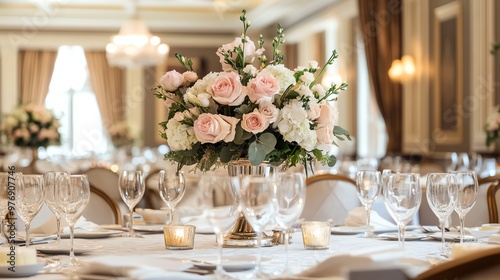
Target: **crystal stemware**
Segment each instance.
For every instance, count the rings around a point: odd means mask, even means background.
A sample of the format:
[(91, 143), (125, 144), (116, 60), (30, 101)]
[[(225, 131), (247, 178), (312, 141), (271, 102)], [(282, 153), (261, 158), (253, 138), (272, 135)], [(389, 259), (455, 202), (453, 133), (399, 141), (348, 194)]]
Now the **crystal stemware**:
[(454, 172), (455, 177), (457, 186), (457, 193), (455, 206), (455, 210), (459, 217), (460, 223), (460, 243), (463, 243), (465, 216), (469, 212), (476, 202), (478, 194), (478, 183), (476, 175), (474, 171), (462, 171), (458, 172)]
[(44, 174), (45, 198), (45, 202), (56, 218), (57, 232), (57, 238), (55, 242), (59, 243), (61, 239), (61, 217), (60, 210), (57, 203), (55, 196), (56, 188), (56, 183), (60, 176), (69, 175), (69, 172), (59, 171), (49, 171)]
[(289, 237), (291, 226), (297, 221), (303, 210), (305, 202), (306, 191), (305, 190), (305, 179), (302, 173), (281, 172), (275, 175), (275, 197), (277, 205), (277, 211), (274, 217), (279, 226), (282, 228), (285, 235), (284, 241), (285, 253), (285, 266), (283, 276), (287, 278), (291, 273), (288, 266), (288, 251)]
[(386, 208), (393, 219), (397, 222), (399, 230), (398, 233), (398, 238), (400, 246), (404, 248), (404, 240), (405, 226), (413, 217), (419, 209), (421, 202), (422, 192), (419, 180), (420, 180), (419, 174), (409, 173), (388, 174), (387, 183), (384, 187), (384, 196)]
[(74, 229), (76, 221), (79, 219), (87, 206), (90, 198), (90, 189), (88, 180), (86, 175), (60, 175), (56, 181), (55, 194), (55, 198), (60, 210), (60, 214), (65, 219), (69, 226), (70, 230), (70, 248), (69, 261), (63, 264), (63, 266), (75, 267), (80, 265), (80, 263), (74, 255)]
[(456, 200), (456, 185), (454, 181), (455, 179), (454, 175), (449, 173), (431, 173), (427, 175), (426, 190), (426, 198), (431, 209), (437, 217), (439, 221), (439, 225), (441, 229), (442, 237), (441, 243), (442, 243), (440, 255), (448, 257), (450, 253), (446, 246), (445, 239), (445, 221), (453, 211)]
[(239, 181), (238, 177), (233, 177), (226, 174), (205, 174), (200, 177), (199, 186), (199, 191), (201, 195), (204, 209), (203, 212), (203, 216), (208, 220), (215, 232), (217, 241), (218, 253), (215, 273), (216, 273), (218, 279), (233, 279), (226, 274), (223, 268), (223, 249), (223, 241), (224, 233), (230, 229), (239, 216), (237, 195), (235, 187), (238, 187)]
[(137, 205), (144, 195), (145, 191), (145, 183), (144, 183), (142, 171), (132, 170), (125, 170), (120, 173), (119, 180), (119, 189), (120, 195), (122, 199), (129, 208), (129, 232), (123, 235), (129, 237), (141, 237), (138, 234), (134, 234), (133, 223), (133, 215), (134, 207)]
[(169, 210), (169, 219), (168, 224), (173, 224), (173, 220), (174, 212), (176, 206), (181, 200), (185, 193), (185, 182), (184, 173), (181, 171), (171, 171), (161, 170), (159, 173), (159, 184), (158, 182), (159, 192), (160, 196), (165, 203)]
[(374, 237), (373, 231), (370, 225), (370, 221), (372, 205), (381, 192), (380, 171), (358, 171), (356, 177), (356, 186), (357, 194), (361, 202), (364, 206), (366, 211), (366, 226), (367, 228), (366, 233), (362, 236), (369, 238)]
[(242, 211), (246, 219), (256, 233), (257, 237), (257, 245), (258, 251), (256, 263), (255, 274), (255, 278), (268, 278), (262, 273), (260, 265), (261, 259), (261, 252), (262, 234), (266, 226), (275, 215), (275, 211), (274, 179), (270, 177), (266, 177), (250, 175), (246, 175), (241, 178), (240, 192), (241, 190), (240, 202)]
[(15, 180), (15, 192), (17, 211), (18, 214), (25, 223), (26, 233), (26, 247), (30, 247), (30, 226), (32, 220), (40, 210), (44, 200), (44, 193), (45, 195), (43, 184), (43, 175), (26, 175), (18, 173)]

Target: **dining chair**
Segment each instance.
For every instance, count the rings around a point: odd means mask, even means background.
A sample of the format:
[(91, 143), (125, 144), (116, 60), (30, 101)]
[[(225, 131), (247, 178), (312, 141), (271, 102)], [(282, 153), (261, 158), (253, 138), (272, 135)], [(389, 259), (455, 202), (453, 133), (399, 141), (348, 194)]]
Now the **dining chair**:
[(499, 206), (500, 206), (496, 201), (500, 201), (500, 176), (495, 176), (496, 180), (495, 180), (489, 185), (486, 196), (487, 201), (489, 217), (489, 222), (492, 223), (497, 223), (499, 222), (500, 210)]
[(84, 172), (87, 176), (90, 185), (92, 185), (103, 192), (117, 203), (122, 214), (126, 214), (129, 212), (128, 208), (123, 201), (120, 194), (118, 185), (119, 175), (110, 169), (102, 167), (93, 167)]
[(158, 185), (159, 175), (160, 169), (156, 169), (148, 173), (148, 174), (144, 180), (146, 188), (145, 194), (143, 199), (145, 200), (144, 206), (141, 208), (159, 209), (165, 206), (164, 202), (161, 199), (159, 194)]
[(493, 248), (478, 251), (439, 264), (431, 267), (430, 269), (414, 277), (413, 280), (440, 280), (447, 279), (451, 280), (460, 279), (498, 279), (500, 272), (500, 247), (490, 246)]
[(116, 201), (110, 197), (104, 192), (91, 184), (90, 189), (91, 194), (89, 203), (84, 212), (83, 215), (86, 219), (91, 221), (97, 224), (122, 224), (122, 215), (119, 207)]
[(306, 220), (325, 221), (331, 219), (333, 224), (343, 224), (346, 217), (349, 211), (361, 205), (356, 192), (356, 184), (354, 180), (344, 175), (338, 174), (320, 174), (306, 178), (306, 199), (304, 209), (301, 218)]

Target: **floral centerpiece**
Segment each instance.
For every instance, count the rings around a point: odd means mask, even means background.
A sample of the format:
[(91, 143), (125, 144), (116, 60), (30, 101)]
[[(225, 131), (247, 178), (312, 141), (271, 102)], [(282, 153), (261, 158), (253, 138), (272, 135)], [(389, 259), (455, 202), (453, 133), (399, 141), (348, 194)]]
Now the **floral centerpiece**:
[(335, 124), (339, 114), (333, 102), (337, 100), (337, 95), (347, 87), (346, 83), (324, 87), (319, 81), (327, 66), (333, 63), (338, 56), (335, 50), (322, 68), (313, 60), (305, 67), (299, 67), (293, 70), (287, 68), (281, 63), (284, 58), (279, 48), (284, 42), (283, 29), (278, 25), (277, 34), (272, 43), (273, 50), (271, 61), (264, 54), (264, 41), (261, 35), (257, 46), (246, 34), (250, 25), (244, 10), (240, 18), (243, 24), (243, 34), (232, 42), (221, 46), (216, 52), (222, 66), (222, 72), (212, 72), (200, 79), (193, 69), (191, 60), (179, 54), (175, 55), (187, 71), (182, 74), (174, 70), (166, 72), (160, 79), (160, 84), (155, 89), (155, 96), (163, 100), (168, 110), (167, 120), (161, 123), (161, 137), (167, 140), (170, 151), (164, 158), (178, 163), (178, 167), (196, 164), (196, 168), (205, 171), (209, 170), (219, 162), (223, 164), (237, 159), (248, 159), (252, 165), (259, 165), (265, 161), (289, 167), (301, 163), (305, 165), (316, 159), (330, 166), (336, 165), (336, 158), (329, 153), (336, 140), (350, 139), (348, 132)]
[(30, 147), (35, 148), (42, 147), (46, 147), (50, 145), (60, 145), (60, 135), (58, 131), (60, 124), (59, 120), (54, 115), (51, 111), (41, 106), (30, 103), (19, 106), (12, 112), (4, 117), (2, 124), (2, 128), (5, 132), (9, 141), (16, 146), (23, 147)]
[(134, 140), (131, 135), (129, 125), (125, 122), (116, 122), (118, 123), (114, 123), (109, 127), (108, 132), (110, 136), (112, 142), (115, 147), (118, 148), (124, 146), (131, 145), (134, 141)]
[(486, 134), (486, 146), (489, 147), (494, 141), (500, 137), (500, 106), (497, 106), (495, 113), (494, 113), (488, 117), (485, 128)]

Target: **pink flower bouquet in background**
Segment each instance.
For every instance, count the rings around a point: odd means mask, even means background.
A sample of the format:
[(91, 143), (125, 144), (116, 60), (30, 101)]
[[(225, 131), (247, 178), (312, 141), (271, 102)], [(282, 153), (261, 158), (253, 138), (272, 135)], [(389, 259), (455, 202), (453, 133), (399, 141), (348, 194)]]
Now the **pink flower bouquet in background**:
[(334, 104), (340, 91), (347, 87), (346, 83), (324, 87), (319, 81), (327, 65), (332, 64), (337, 57), (335, 50), (321, 69), (316, 61), (310, 61), (306, 67), (299, 67), (293, 70), (287, 68), (281, 63), (284, 58), (279, 48), (284, 41), (283, 29), (278, 25), (277, 35), (272, 42), (273, 50), (271, 62), (264, 56), (263, 39), (261, 35), (257, 46), (246, 34), (249, 24), (244, 10), (240, 18), (243, 23), (244, 30), (242, 35), (230, 43), (222, 46), (216, 52), (220, 59), (223, 72), (212, 72), (200, 79), (193, 70), (191, 60), (178, 54), (175, 55), (187, 71), (181, 74), (173, 69), (160, 78), (160, 85), (155, 88), (155, 96), (163, 100), (168, 110), (167, 120), (161, 123), (161, 136), (167, 141), (170, 151), (165, 158), (178, 163), (179, 167), (196, 164), (197, 168), (203, 171), (209, 170), (218, 162), (223, 164), (237, 159), (248, 159), (252, 165), (258, 165), (265, 161), (289, 167), (299, 163), (310, 164), (316, 159), (327, 165), (332, 166), (336, 163), (336, 158), (329, 153), (336, 140), (350, 139), (348, 132), (335, 124), (338, 118), (338, 111)]
[(490, 146), (494, 141), (500, 137), (500, 106), (497, 106), (495, 113), (488, 117), (485, 128), (486, 134), (486, 146)]
[(57, 129), (60, 127), (60, 123), (50, 110), (45, 109), (45, 107), (29, 103), (20, 106), (11, 113), (4, 116), (2, 123), (2, 128), (5, 132), (9, 141), (16, 146), (23, 147), (46, 147), (50, 145), (60, 145), (60, 135)]
[(109, 127), (108, 131), (112, 142), (115, 147), (117, 148), (133, 144), (134, 140), (131, 135), (130, 130), (130, 129), (127, 123), (123, 121), (124, 122), (120, 122), (114, 123)]

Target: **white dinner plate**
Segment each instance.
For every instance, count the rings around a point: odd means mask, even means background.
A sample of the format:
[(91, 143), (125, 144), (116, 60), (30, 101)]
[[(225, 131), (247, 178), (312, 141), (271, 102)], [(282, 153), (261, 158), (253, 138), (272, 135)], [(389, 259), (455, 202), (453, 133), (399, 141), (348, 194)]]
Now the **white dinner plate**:
[[(445, 237), (445, 241), (450, 242), (459, 242), (460, 240), (460, 233), (458, 232), (445, 232), (444, 237)], [(441, 232), (439, 232), (429, 235), (429, 236), (434, 239), (440, 241), (442, 240), (442, 236)], [(464, 235), (464, 241), (468, 242), (475, 241), (476, 241), (476, 238), (474, 236), (470, 235)]]
[(25, 277), (29, 277), (35, 275), (45, 266), (46, 262), (42, 259), (38, 259), (36, 264), (28, 265), (16, 265), (15, 268), (15, 272), (10, 271), (9, 268), (11, 266), (7, 266), (1, 265), (0, 268), (0, 278), (10, 278)]
[[(38, 252), (46, 254), (63, 254), (61, 255), (69, 254), (70, 248), (70, 244), (46, 244), (42, 245), (37, 245), (33, 246)], [(99, 245), (83, 245), (75, 244), (74, 247), (74, 252), (76, 255), (83, 254), (87, 253), (100, 248), (103, 246)]]
[[(224, 256), (222, 261), (223, 269), (228, 272), (232, 272), (248, 270), (252, 269), (257, 265), (255, 256), (240, 255), (238, 256), (232, 256), (230, 257)], [(194, 259), (190, 260), (186, 260), (186, 262), (190, 263), (194, 266), (200, 268), (208, 270), (215, 270), (216, 266), (216, 258), (213, 256), (209, 257), (201, 257)], [(262, 256), (261, 261), (262, 262), (270, 261), (272, 259), (263, 257)]]
[(133, 227), (135, 231), (148, 232), (155, 233), (159, 233), (163, 232), (164, 224), (155, 224), (153, 225), (134, 225)]
[[(112, 230), (102, 229), (89, 231), (81, 229), (75, 229), (74, 233), (74, 237), (77, 238), (93, 239), (96, 238), (104, 238), (109, 237), (116, 234), (121, 234), (124, 232), (120, 230)], [(61, 238), (70, 238), (70, 234), (68, 233), (63, 233), (62, 235), (61, 233)]]
[[(331, 227), (331, 232), (332, 234), (345, 235), (350, 235), (361, 234), (366, 232), (366, 227), (362, 226), (361, 227), (341, 226)], [(374, 228), (373, 231), (376, 234), (378, 234), (390, 232), (397, 232), (399, 228), (396, 227), (392, 228)]]
[[(413, 241), (420, 240), (427, 237), (427, 235), (419, 233), (407, 232), (405, 232), (405, 241)], [(389, 240), (398, 241), (398, 234), (397, 232), (395, 233), (383, 233), (378, 235), (378, 237)]]

